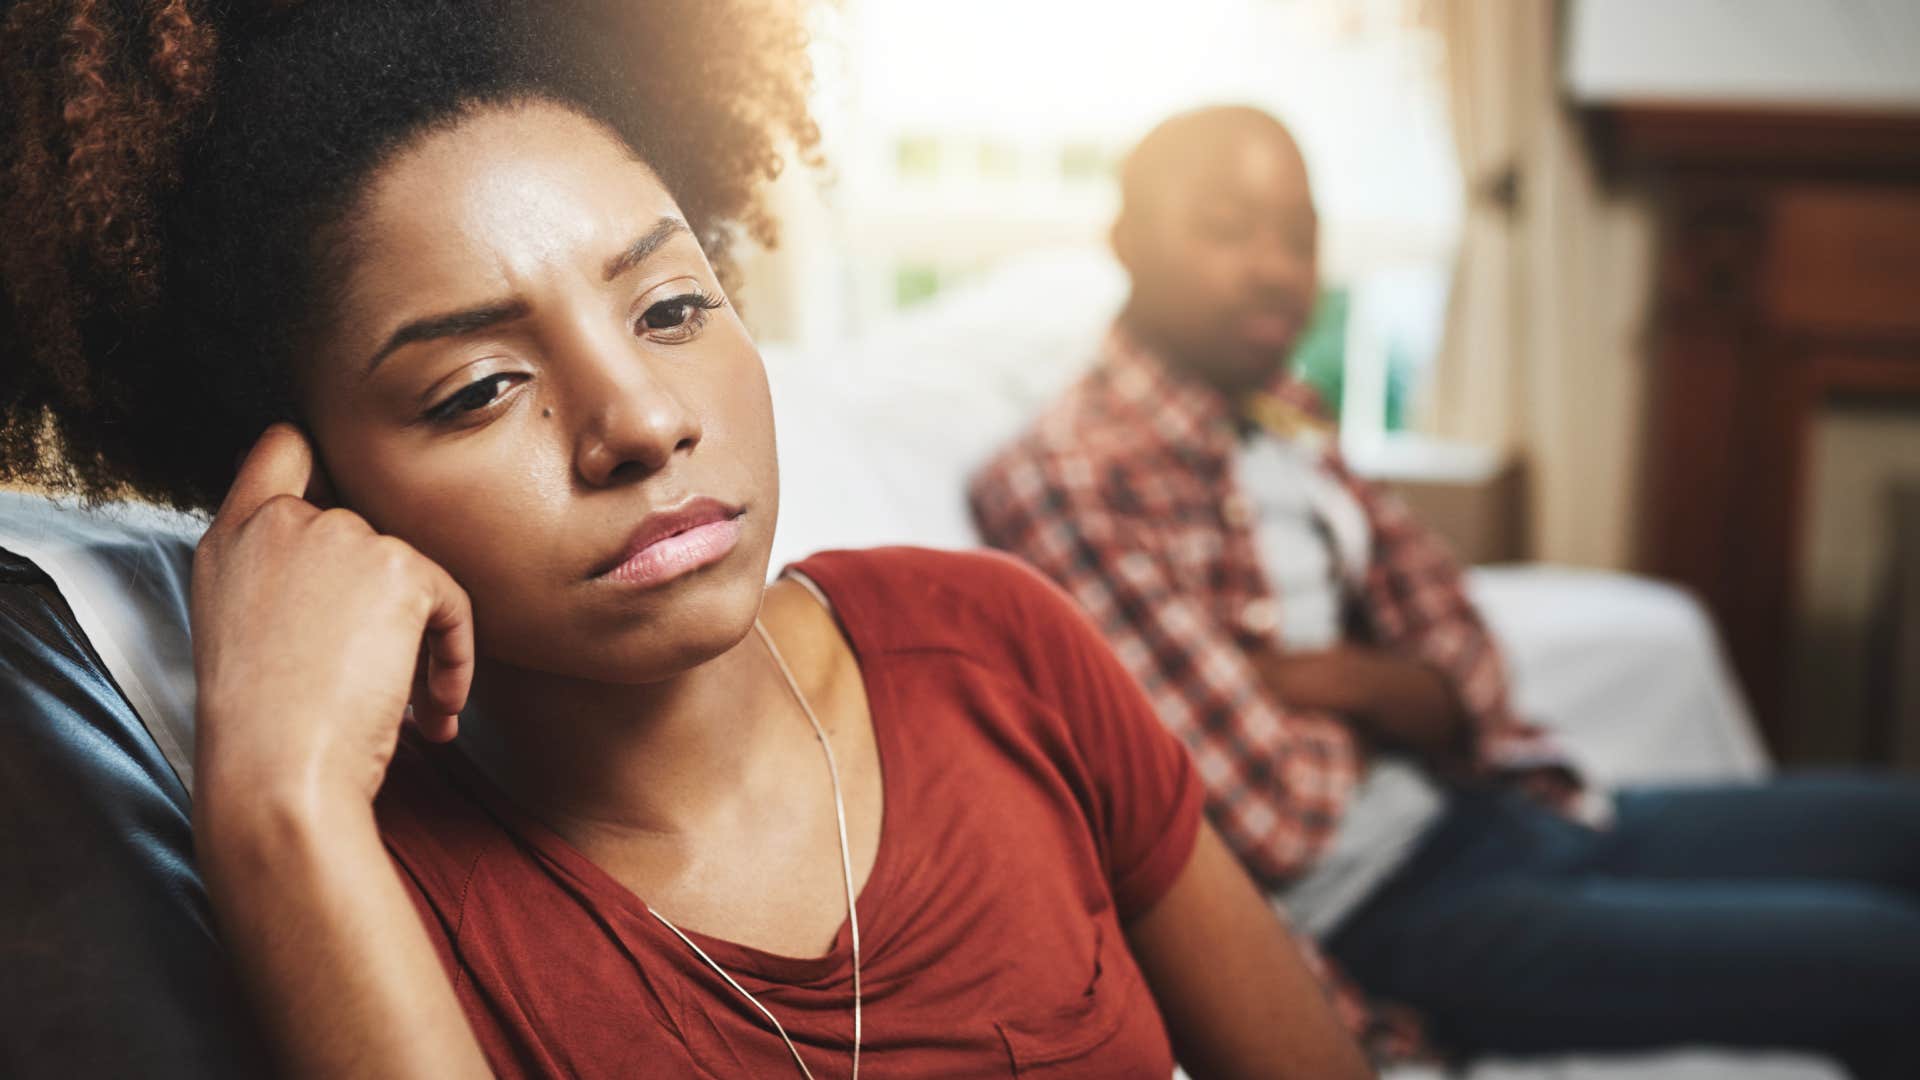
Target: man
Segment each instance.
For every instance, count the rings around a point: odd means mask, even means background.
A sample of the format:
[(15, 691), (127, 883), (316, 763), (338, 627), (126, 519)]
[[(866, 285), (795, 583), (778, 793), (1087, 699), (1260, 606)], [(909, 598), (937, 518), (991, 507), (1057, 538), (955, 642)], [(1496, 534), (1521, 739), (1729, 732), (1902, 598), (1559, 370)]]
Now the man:
[(1371, 996), (1417, 1010), (1441, 1044), (1462, 1053), (1645, 1049), (1679, 1043), (1798, 1048), (1838, 1055), (1861, 1076), (1920, 1076), (1920, 1054), (1902, 1029), (1920, 1014), (1920, 786), (1865, 777), (1784, 780), (1765, 785), (1620, 793), (1610, 825), (1591, 828), (1576, 776), (1541, 733), (1512, 715), (1498, 655), (1446, 549), (1403, 509), (1346, 471), (1311, 393), (1284, 373), (1317, 291), (1317, 219), (1302, 155), (1282, 124), (1258, 110), (1228, 106), (1179, 115), (1152, 131), (1127, 159), (1112, 244), (1133, 285), (1094, 370), (975, 478), (970, 497), (984, 537), (1035, 562), (1079, 599), (1149, 691), (1164, 722), (1188, 743), (1210, 788), (1209, 814), (1256, 878)]

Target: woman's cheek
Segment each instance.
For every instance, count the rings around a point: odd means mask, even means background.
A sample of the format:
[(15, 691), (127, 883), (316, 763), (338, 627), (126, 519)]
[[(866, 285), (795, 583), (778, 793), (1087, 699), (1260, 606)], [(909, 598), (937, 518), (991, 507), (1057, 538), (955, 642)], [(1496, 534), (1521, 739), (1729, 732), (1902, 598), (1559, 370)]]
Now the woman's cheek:
[(554, 536), (567, 488), (564, 474), (539, 455), (485, 453), (481, 447), (460, 447), (461, 452), (432, 453), (396, 470), (380, 501), (384, 511), (375, 526), (412, 544), (469, 588), (495, 588), (531, 576), (569, 549)]

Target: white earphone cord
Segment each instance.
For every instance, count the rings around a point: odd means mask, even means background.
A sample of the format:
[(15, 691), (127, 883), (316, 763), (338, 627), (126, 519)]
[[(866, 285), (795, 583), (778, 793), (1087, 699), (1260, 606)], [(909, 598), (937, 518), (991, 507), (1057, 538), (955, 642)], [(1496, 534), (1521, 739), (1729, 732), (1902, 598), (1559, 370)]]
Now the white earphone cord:
[[(841, 782), (831, 745), (811, 706), (777, 646), (757, 618), (755, 629), (814, 731), (827, 761), (834, 798), (840, 853), (848, 912), (852, 966), (854, 1029), (852, 1060), (852, 1080), (858, 1080), (863, 1031), (860, 935)], [(809, 1080), (815, 1080), (793, 1041), (773, 1014), (681, 930), (657, 911), (649, 907), (649, 911), (725, 981), (767, 1019), (788, 1048), (801, 1072)]]

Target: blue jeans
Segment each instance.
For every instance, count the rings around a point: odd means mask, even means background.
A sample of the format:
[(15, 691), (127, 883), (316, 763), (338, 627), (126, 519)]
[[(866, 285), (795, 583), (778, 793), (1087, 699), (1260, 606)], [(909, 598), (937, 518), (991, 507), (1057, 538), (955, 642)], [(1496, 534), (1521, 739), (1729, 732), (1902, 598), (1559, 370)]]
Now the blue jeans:
[(1461, 794), (1400, 871), (1331, 935), (1327, 949), (1370, 993), (1423, 1011), (1441, 1045), (1468, 1055), (1642, 1050), (1683, 1044), (1806, 1050), (1838, 1058), (1859, 1077), (1920, 1078), (1920, 782), (1860, 775), (1807, 775), (1754, 784), (1629, 790), (1620, 794), (1616, 825), (1602, 832), (1566, 821), (1511, 794)]

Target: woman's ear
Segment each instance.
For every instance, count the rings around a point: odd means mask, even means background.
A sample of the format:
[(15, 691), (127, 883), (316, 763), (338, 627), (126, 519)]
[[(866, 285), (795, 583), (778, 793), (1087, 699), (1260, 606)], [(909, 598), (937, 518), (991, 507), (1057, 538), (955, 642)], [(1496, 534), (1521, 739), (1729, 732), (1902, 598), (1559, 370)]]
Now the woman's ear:
[(332, 508), (338, 505), (334, 490), (323, 463), (316, 452), (307, 488), (303, 497), (307, 502), (322, 510)]

